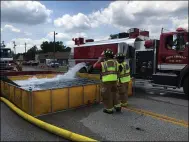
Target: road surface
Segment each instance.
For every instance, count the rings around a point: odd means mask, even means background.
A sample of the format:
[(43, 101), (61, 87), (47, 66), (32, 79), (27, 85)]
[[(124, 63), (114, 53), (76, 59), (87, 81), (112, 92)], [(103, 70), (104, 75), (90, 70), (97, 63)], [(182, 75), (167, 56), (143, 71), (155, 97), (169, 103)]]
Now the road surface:
[[(122, 113), (115, 113), (112, 115), (102, 113), (103, 107), (102, 103), (101, 105), (91, 106), (83, 108), (78, 109), (74, 111), (61, 112), (53, 114), (46, 115), (38, 117), (40, 119), (47, 122), (67, 129), (74, 132), (85, 135), (92, 138), (102, 141), (188, 141), (188, 127), (163, 119), (157, 117), (153, 117), (146, 114), (142, 114), (127, 110), (128, 109), (123, 109)], [(153, 114), (160, 114), (164, 116), (168, 116), (174, 118), (178, 121), (182, 120), (183, 121), (188, 122), (188, 101), (185, 96), (176, 96), (179, 94), (167, 94), (167, 96), (162, 96), (150, 94), (142, 93), (138, 90), (133, 97), (129, 98), (129, 103), (133, 108), (137, 108), (148, 111), (153, 112)]]
[(60, 137), (47, 132), (26, 121), (19, 116), (10, 109), (9, 108), (7, 105), (2, 102), (1, 103), (1, 118), (0, 116), (1, 122), (1, 141), (63, 141), (64, 139)]
[(46, 68), (46, 70), (42, 68), (29, 66), (23, 66), (23, 71), (48, 71)]

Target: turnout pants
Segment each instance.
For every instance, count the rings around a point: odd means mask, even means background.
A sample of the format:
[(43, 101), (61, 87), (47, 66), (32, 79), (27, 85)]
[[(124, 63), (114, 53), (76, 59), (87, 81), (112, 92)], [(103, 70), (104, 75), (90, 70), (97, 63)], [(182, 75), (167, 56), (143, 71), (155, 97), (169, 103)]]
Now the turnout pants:
[(113, 111), (113, 108), (118, 106), (119, 108), (120, 103), (119, 98), (117, 92), (117, 82), (111, 81), (113, 82), (103, 82), (101, 85), (101, 93), (103, 101), (105, 108), (106, 109), (111, 111), (112, 109)]
[(128, 95), (128, 82), (124, 83), (120, 83), (118, 86), (118, 89), (119, 99), (122, 105), (122, 106), (127, 105)]

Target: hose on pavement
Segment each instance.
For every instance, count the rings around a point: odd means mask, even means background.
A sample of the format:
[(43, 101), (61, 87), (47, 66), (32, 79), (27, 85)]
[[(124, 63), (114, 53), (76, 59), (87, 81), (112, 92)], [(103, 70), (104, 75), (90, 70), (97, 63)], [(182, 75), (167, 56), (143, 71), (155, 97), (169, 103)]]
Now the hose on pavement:
[(0, 100), (3, 102), (8, 106), (20, 116), (24, 118), (26, 120), (36, 125), (41, 128), (46, 130), (50, 132), (60, 136), (68, 140), (75, 141), (98, 141), (93, 139), (92, 139), (85, 136), (80, 135), (73, 132), (71, 132), (69, 131), (55, 126), (47, 123), (36, 118), (26, 113), (17, 107), (12, 103), (3, 97), (0, 97)]

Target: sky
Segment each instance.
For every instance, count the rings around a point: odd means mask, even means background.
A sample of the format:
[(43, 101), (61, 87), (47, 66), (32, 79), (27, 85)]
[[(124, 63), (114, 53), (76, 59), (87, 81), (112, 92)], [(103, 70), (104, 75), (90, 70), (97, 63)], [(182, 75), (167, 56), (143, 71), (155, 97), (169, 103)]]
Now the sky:
[(177, 27), (182, 27), (188, 29), (188, 1), (91, 1), (86, 1), (1, 1), (1, 41), (4, 41), (6, 47), (13, 49), (13, 40), (16, 44), (16, 53), (21, 53), (25, 52), (25, 42), (27, 45), (27, 50), (36, 45), (40, 50), (40, 44), (44, 41), (53, 41), (53, 33), (55, 30), (58, 34), (56, 36), (56, 41), (62, 41), (67, 46), (72, 47), (74, 44), (72, 38), (82, 37), (97, 40), (101, 40), (108, 39), (110, 34), (116, 34), (120, 32), (125, 32), (131, 28), (136, 28), (149, 30), (150, 34), (150, 37), (159, 38), (162, 27), (170, 31), (175, 31)]

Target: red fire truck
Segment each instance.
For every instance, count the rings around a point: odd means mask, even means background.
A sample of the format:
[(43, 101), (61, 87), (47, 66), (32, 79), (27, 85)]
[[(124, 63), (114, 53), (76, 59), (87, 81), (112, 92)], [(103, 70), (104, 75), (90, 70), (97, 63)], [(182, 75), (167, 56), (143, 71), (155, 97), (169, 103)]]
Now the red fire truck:
[(188, 31), (182, 28), (178, 28), (176, 31), (170, 32), (164, 32), (162, 27), (160, 39), (149, 39), (149, 31), (142, 31), (137, 28), (131, 28), (128, 32), (111, 35), (110, 39), (106, 40), (98, 41), (94, 41), (93, 39), (89, 39), (84, 42), (84, 38), (80, 38), (72, 39), (75, 41), (75, 45), (73, 48), (73, 59), (69, 59), (69, 65), (73, 66), (78, 63), (83, 62), (87, 63), (88, 66), (81, 69), (80, 72), (96, 73), (97, 75), (100, 71), (92, 69), (92, 65), (96, 62), (103, 51), (108, 48), (113, 50), (115, 54), (120, 52), (125, 54), (127, 58), (126, 60), (129, 64), (131, 69), (131, 74), (135, 79), (150, 80), (152, 84), (165, 87), (175, 88), (179, 88), (183, 87), (184, 94), (188, 94), (188, 77), (189, 73), (188, 71), (189, 67), (188, 60)]

